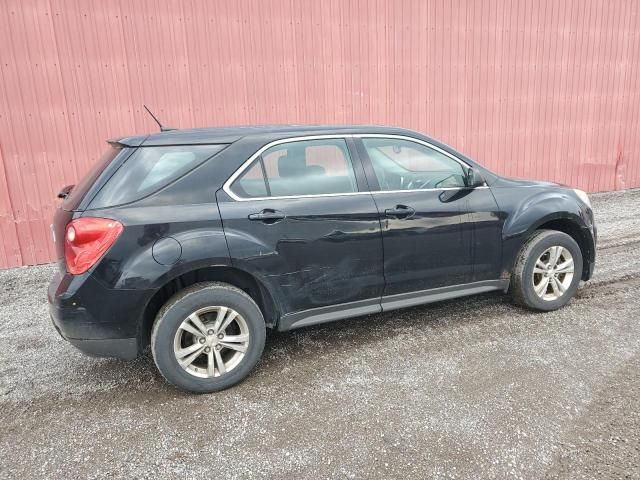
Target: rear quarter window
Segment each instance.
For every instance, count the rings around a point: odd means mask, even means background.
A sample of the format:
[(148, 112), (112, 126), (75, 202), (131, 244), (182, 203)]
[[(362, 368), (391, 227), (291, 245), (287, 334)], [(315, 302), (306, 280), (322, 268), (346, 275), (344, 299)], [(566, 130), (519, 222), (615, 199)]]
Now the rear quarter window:
[(183, 146), (140, 147), (128, 158), (106, 183), (90, 204), (90, 208), (105, 208), (134, 202), (154, 193), (186, 174), (223, 149), (226, 145), (181, 145)]
[(71, 211), (76, 209), (87, 193), (109, 164), (116, 159), (117, 155), (128, 155), (131, 150), (110, 146), (109, 148), (84, 176), (73, 188), (67, 197), (63, 201), (61, 207), (65, 210)]

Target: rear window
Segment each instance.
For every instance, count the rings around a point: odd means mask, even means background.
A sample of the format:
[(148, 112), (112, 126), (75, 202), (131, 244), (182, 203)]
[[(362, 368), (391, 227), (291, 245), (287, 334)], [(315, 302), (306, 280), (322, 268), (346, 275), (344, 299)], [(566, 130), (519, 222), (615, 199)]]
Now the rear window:
[(122, 149), (111, 146), (94, 165), (89, 171), (73, 188), (67, 197), (63, 201), (61, 207), (65, 210), (71, 211), (76, 209), (89, 189), (105, 169), (115, 158), (118, 154), (127, 153), (127, 149)]
[(112, 176), (96, 196), (91, 203), (90, 208), (102, 208), (120, 205), (133, 202), (145, 197), (159, 190), (201, 164), (207, 159), (224, 148), (224, 145), (182, 145), (184, 146), (139, 147)]

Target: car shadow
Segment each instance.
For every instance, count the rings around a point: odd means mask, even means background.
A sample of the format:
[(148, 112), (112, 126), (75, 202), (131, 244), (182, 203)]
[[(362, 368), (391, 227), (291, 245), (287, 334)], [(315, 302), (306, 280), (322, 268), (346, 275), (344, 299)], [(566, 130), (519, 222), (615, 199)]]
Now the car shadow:
[(486, 316), (507, 315), (511, 318), (532, 313), (512, 305), (508, 296), (497, 293), (487, 293), (477, 296), (448, 300), (434, 303), (311, 326), (286, 332), (269, 331), (263, 356), (266, 360), (278, 356), (281, 351), (286, 350), (289, 356), (302, 355), (311, 355), (319, 351), (326, 353), (339, 352), (353, 345), (366, 346), (411, 333), (423, 333), (438, 334), (444, 330), (460, 328), (468, 324), (481, 323)]
[[(419, 335), (439, 335), (444, 332), (463, 328), (467, 325), (481, 323), (489, 318), (503, 317), (517, 321), (517, 317), (531, 315), (529, 311), (511, 305), (508, 296), (494, 293), (451, 300), (415, 307), (308, 327), (288, 332), (268, 331), (264, 352), (261, 362), (250, 376), (230, 391), (241, 392), (247, 389), (267, 386), (280, 381), (283, 369), (313, 365), (319, 360), (315, 357), (342, 353), (355, 347), (360, 348), (401, 337), (408, 334)], [(86, 363), (78, 378), (84, 381), (88, 378), (100, 378), (100, 384), (113, 385), (108, 389), (110, 396), (119, 392), (125, 396), (153, 393), (154, 399), (173, 398), (190, 394), (177, 390), (166, 382), (156, 368), (148, 347), (144, 353), (133, 361), (123, 361), (112, 359), (102, 359)]]

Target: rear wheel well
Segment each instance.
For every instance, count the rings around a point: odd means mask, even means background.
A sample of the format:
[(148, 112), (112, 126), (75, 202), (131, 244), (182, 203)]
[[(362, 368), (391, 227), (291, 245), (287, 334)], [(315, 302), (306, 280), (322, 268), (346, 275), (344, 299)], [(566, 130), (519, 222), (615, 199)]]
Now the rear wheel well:
[[(576, 222), (566, 218), (562, 218), (549, 221), (539, 226), (536, 230), (553, 230), (562, 232), (573, 238), (580, 248), (583, 259), (583, 265), (586, 267), (589, 263), (591, 255), (590, 248), (590, 244), (585, 234), (580, 226)], [(583, 280), (587, 273), (587, 269), (583, 267)]]
[(145, 309), (141, 325), (139, 329), (138, 340), (141, 350), (149, 345), (151, 332), (156, 316), (162, 307), (174, 294), (191, 285), (202, 282), (214, 281), (223, 282), (238, 287), (250, 296), (262, 311), (267, 327), (273, 327), (277, 319), (277, 309), (270, 294), (262, 284), (249, 274), (241, 270), (230, 267), (206, 267), (185, 273), (170, 281), (157, 291), (148, 303)]

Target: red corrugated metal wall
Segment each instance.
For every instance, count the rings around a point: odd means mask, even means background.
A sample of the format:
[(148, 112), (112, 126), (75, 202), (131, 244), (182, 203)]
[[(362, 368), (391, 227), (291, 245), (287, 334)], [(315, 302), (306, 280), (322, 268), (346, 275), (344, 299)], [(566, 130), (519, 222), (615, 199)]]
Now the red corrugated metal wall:
[(62, 185), (75, 182), (100, 155), (106, 138), (155, 130), (155, 126), (142, 111), (142, 102), (148, 103), (167, 124), (180, 127), (265, 123), (371, 123), (396, 125), (421, 130), (441, 139), (500, 173), (559, 181), (593, 191), (640, 187), (640, 136), (638, 132), (640, 109), (640, 3), (635, 0), (522, 0), (428, 1), (300, 0), (237, 1), (101, 0), (0, 0), (0, 235), (0, 267), (47, 262), (55, 258), (48, 227), (55, 205), (55, 195)]

